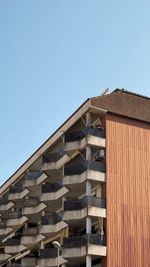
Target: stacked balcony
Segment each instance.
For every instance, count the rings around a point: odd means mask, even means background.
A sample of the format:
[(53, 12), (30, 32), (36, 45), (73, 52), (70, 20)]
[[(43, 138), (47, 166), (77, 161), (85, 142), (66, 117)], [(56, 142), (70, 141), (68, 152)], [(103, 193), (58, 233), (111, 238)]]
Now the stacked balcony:
[(5, 220), (2, 222), (0, 222), (0, 239), (3, 239), (13, 231), (14, 230), (10, 227), (7, 227), (7, 221)]
[(64, 229), (69, 225), (63, 221), (62, 220), (61, 216), (57, 215), (59, 214), (53, 213), (55, 214), (51, 214), (43, 216), (42, 215), (41, 222), (40, 233), (44, 235), (49, 237), (50, 236), (51, 236)]
[[(106, 171), (105, 148), (106, 144), (105, 139), (105, 131), (99, 124), (96, 128), (90, 127), (86, 127), (81, 130), (77, 131), (65, 133), (65, 142), (64, 151), (69, 155), (75, 151), (79, 151), (80, 155), (65, 165), (64, 168), (63, 185), (69, 189), (67, 196), (68, 199), (64, 202), (63, 220), (69, 224), (69, 235), (73, 235), (64, 239), (62, 252), (62, 256), (68, 261), (69, 266), (79, 265), (85, 264), (87, 260), (92, 266), (95, 261), (99, 260), (99, 264), (102, 258), (107, 255), (106, 254), (105, 225), (106, 219), (106, 210), (105, 191)], [(86, 114), (86, 124), (89, 124), (91, 120), (91, 114)], [(98, 197), (99, 196), (104, 196), (104, 198)]]
[(71, 237), (64, 238), (64, 243), (62, 252), (62, 256), (69, 261), (70, 264), (75, 262), (79, 262), (79, 263), (83, 261), (86, 255), (89, 255), (93, 257), (94, 258), (99, 257), (106, 256), (106, 242), (104, 236), (102, 239), (100, 235), (94, 234), (85, 234), (87, 235)]
[(28, 171), (27, 173), (26, 171), (24, 183), (24, 187), (31, 189), (35, 186), (37, 186), (41, 184), (47, 179), (47, 175), (41, 171)]
[(59, 169), (69, 160), (69, 156), (65, 153), (63, 152), (65, 151), (61, 150), (60, 151), (56, 153), (52, 153), (48, 154), (45, 156), (43, 158), (42, 170), (45, 171), (51, 171)]
[(66, 151), (68, 153), (72, 151), (85, 149), (84, 148), (88, 145), (91, 146), (105, 147), (105, 131), (102, 129), (87, 127), (86, 127), (81, 130), (78, 131), (65, 133), (65, 144), (64, 151)]
[(9, 191), (8, 200), (12, 200), (14, 202), (19, 201), (26, 197), (28, 195), (29, 191), (28, 189), (24, 188), (22, 184), (20, 183), (16, 184), (14, 186), (10, 187)]
[(64, 204), (64, 209), (63, 220), (69, 223), (70, 224), (75, 224), (76, 226), (81, 223), (80, 221), (84, 222), (84, 220), (87, 216), (96, 217), (106, 218), (106, 206), (105, 199), (100, 198), (96, 197), (88, 196), (82, 199), (65, 201)]
[(38, 262), (38, 258), (33, 254), (32, 256), (32, 253), (30, 254), (29, 255), (24, 257), (24, 258), (21, 259), (21, 266), (24, 267), (33, 267), (37, 266)]
[[(2, 221), (0, 225), (0, 238), (4, 239), (2, 244), (6, 245), (5, 253), (1, 253), (0, 258), (0, 263), (14, 256), (10, 266), (22, 267), (55, 267), (64, 265), (69, 266), (82, 266), (86, 261), (88, 255), (93, 266), (93, 262), (100, 262), (106, 254), (106, 242), (105, 238), (106, 214), (105, 191), (106, 172), (105, 151), (105, 130), (91, 127), (85, 127), (84, 129), (74, 132), (68, 132), (64, 134), (64, 139), (55, 144), (50, 151), (40, 158), (32, 168), (40, 164), (39, 170), (30, 170), (25, 173), (22, 180), (9, 189), (8, 199), (0, 199), (0, 210)], [(59, 240), (61, 246), (58, 258), (58, 249), (53, 247), (52, 240)], [(100, 159), (95, 156), (98, 150), (101, 154)], [(96, 197), (97, 196), (104, 196), (104, 198)], [(41, 159), (43, 161), (41, 167)], [(75, 125), (79, 128), (80, 125)], [(58, 149), (63, 146), (63, 149)], [(15, 210), (12, 206), (15, 205)]]
[(69, 189), (75, 186), (82, 186), (81, 184), (87, 181), (88, 180), (92, 182), (94, 186), (99, 185), (97, 184), (105, 182), (106, 178), (106, 172), (105, 163), (104, 161), (100, 162), (92, 160), (85, 160), (81, 159), (80, 161), (74, 161), (64, 167), (64, 171), (63, 184), (67, 186)]
[(10, 254), (14, 254), (24, 251), (26, 248), (27, 250), (27, 247), (21, 244), (21, 236), (15, 236), (9, 239), (7, 239), (5, 249), (6, 253)]
[(40, 235), (38, 227), (31, 227), (23, 229), (23, 234), (21, 238), (21, 244), (27, 246), (27, 247), (31, 247), (37, 243), (38, 243), (44, 239), (45, 238), (41, 233)]
[(45, 248), (42, 250), (40, 250), (40, 258), (38, 262), (38, 266), (43, 267), (54, 267), (61, 266), (61, 265), (66, 263), (67, 261), (61, 256), (61, 252), (58, 258), (58, 250), (55, 248)]
[(9, 199), (3, 198), (1, 199), (0, 200), (0, 213), (4, 213), (9, 211), (14, 205), (14, 203), (13, 202), (8, 200)]
[(62, 201), (62, 197), (66, 195), (67, 194), (69, 190), (59, 182), (55, 183), (46, 183), (42, 185), (42, 194), (40, 198), (40, 202), (41, 201), (45, 203), (50, 205), (50, 211), (53, 212), (61, 208)]
[(10, 213), (8, 214), (7, 225), (8, 226), (14, 228), (15, 228), (20, 225), (23, 225), (28, 219), (27, 217), (22, 215), (22, 211), (20, 210), (18, 211), (14, 211), (16, 212)]
[(11, 257), (11, 255), (6, 253), (1, 253), (0, 256), (0, 263), (7, 260)]
[(38, 200), (40, 199), (34, 198), (29, 198), (31, 199), (26, 199), (24, 202), (24, 208), (22, 210), (22, 214), (28, 216), (26, 217), (37, 216), (35, 215), (43, 211), (46, 207), (47, 206), (43, 203)]

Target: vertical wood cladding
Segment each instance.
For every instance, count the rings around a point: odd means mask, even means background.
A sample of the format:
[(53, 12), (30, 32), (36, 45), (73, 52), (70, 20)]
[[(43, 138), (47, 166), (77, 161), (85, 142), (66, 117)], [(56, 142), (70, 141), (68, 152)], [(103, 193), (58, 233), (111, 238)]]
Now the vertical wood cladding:
[(107, 197), (107, 267), (150, 267), (150, 125), (145, 123), (128, 119), (120, 116), (108, 114), (106, 120), (107, 142), (107, 181), (106, 185)]

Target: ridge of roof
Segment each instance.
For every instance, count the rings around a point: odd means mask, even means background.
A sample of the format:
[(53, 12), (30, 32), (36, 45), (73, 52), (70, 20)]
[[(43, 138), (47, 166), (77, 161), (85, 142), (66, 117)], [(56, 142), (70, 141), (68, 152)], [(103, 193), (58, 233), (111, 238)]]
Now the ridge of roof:
[(93, 99), (99, 97), (104, 97), (112, 94), (118, 92), (126, 93), (134, 96), (140, 97), (145, 99), (150, 100), (150, 97), (140, 94), (136, 93), (132, 91), (127, 90), (123, 88), (122, 89), (118, 88), (115, 89), (105, 94), (100, 95), (98, 96), (90, 97), (90, 99)]
[(122, 89), (116, 88), (112, 93), (119, 91), (125, 93), (130, 94), (135, 96), (144, 98), (150, 100), (150, 97), (140, 94), (127, 90), (123, 88)]

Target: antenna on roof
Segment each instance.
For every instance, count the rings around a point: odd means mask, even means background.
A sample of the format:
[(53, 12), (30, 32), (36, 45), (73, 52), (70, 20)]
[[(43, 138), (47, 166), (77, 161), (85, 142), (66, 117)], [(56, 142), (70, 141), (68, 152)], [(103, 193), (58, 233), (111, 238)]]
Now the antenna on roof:
[(104, 95), (109, 94), (110, 93), (110, 89), (108, 88), (106, 88), (103, 92), (102, 90), (101, 96)]

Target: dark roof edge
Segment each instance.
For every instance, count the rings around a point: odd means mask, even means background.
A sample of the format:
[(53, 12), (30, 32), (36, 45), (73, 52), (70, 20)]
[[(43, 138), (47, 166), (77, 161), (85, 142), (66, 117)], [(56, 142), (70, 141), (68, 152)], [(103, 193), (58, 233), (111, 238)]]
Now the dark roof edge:
[(117, 88), (111, 93), (119, 91), (125, 93), (133, 95), (139, 97), (150, 100), (150, 97), (139, 94), (131, 91), (125, 90), (127, 89), (121, 89)]

